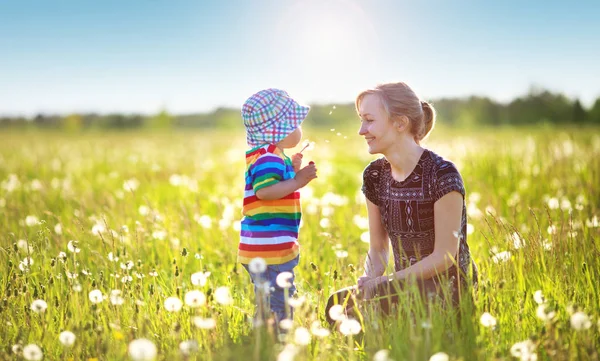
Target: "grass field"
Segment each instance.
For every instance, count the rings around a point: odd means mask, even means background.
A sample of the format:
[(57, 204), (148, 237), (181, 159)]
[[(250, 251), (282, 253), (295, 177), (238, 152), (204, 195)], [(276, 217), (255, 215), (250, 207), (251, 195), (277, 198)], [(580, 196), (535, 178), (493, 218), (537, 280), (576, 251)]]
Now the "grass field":
[(348, 335), (335, 331), (327, 335), (323, 319), (324, 302), (331, 291), (354, 283), (360, 274), (368, 245), (364, 241), (366, 209), (360, 190), (363, 169), (371, 159), (362, 140), (353, 132), (305, 130), (305, 137), (315, 142), (315, 148), (304, 157), (316, 161), (320, 177), (303, 191), (302, 257), (297, 272), (297, 287), (305, 302), (296, 308), (294, 323), (285, 342), (275, 342), (267, 326), (254, 329), (249, 319), (253, 312), (251, 280), (236, 261), (243, 178), (245, 144), (243, 134), (180, 132), (170, 134), (142, 133), (95, 133), (72, 135), (58, 133), (1, 131), (0, 145), (0, 359), (89, 360), (152, 359), (152, 344), (156, 348), (158, 360), (389, 360), (599, 360), (600, 339), (600, 219), (600, 129), (490, 130), (462, 132), (437, 129), (426, 146), (456, 163), (466, 183), (469, 227), (468, 241), (482, 276), (473, 315), (457, 322), (453, 313), (409, 303), (402, 304), (397, 314), (385, 320), (365, 314), (361, 335)]

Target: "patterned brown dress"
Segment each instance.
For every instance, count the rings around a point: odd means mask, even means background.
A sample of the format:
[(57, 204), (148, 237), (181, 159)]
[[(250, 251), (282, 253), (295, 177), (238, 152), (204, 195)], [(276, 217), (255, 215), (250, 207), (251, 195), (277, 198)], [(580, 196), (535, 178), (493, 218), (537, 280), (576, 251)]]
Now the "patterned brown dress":
[[(471, 257), (467, 241), (467, 228), (465, 199), (465, 190), (461, 176), (454, 164), (429, 150), (425, 149), (412, 173), (401, 183), (392, 178), (390, 163), (384, 158), (377, 159), (369, 164), (364, 171), (363, 176), (364, 183), (362, 189), (367, 199), (379, 207), (383, 224), (389, 236), (393, 250), (395, 271), (398, 271), (412, 265), (433, 252), (435, 243), (434, 218), (434, 203), (445, 195), (453, 191), (459, 192), (463, 197), (461, 228), (458, 234), (460, 240), (457, 264), (450, 267), (444, 276), (451, 282), (454, 287), (459, 287), (458, 280), (477, 282), (477, 268)], [(434, 282), (443, 276), (434, 276)]]

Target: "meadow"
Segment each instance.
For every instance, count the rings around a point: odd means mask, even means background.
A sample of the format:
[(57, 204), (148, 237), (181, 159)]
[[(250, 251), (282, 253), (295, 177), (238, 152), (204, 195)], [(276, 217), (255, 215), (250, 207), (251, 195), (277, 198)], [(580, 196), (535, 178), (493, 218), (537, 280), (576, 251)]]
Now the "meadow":
[(461, 318), (439, 308), (404, 302), (389, 319), (366, 313), (360, 322), (331, 330), (324, 320), (323, 309), (330, 292), (353, 283), (362, 274), (367, 245), (366, 209), (360, 189), (364, 167), (373, 159), (355, 130), (305, 130), (305, 138), (315, 143), (304, 158), (316, 161), (320, 177), (302, 191), (303, 221), (300, 233), (301, 258), (296, 277), (299, 298), (294, 302), (295, 318), (284, 341), (277, 342), (269, 324), (253, 328), (253, 290), (248, 274), (236, 261), (243, 188), (245, 140), (242, 132), (231, 133), (212, 131), (70, 133), (1, 130), (0, 139), (0, 360), (397, 360), (600, 360), (600, 264), (600, 133), (597, 128), (489, 129), (462, 131), (439, 128), (424, 145), (457, 164), (467, 187), (468, 241), (480, 271), (480, 282), (472, 312)]

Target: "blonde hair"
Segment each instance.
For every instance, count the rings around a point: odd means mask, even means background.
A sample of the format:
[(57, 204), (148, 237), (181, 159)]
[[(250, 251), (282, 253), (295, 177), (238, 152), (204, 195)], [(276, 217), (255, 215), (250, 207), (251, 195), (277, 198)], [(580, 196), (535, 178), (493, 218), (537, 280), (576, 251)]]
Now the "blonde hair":
[(380, 99), (389, 120), (396, 116), (406, 116), (410, 124), (410, 131), (417, 143), (426, 138), (431, 132), (435, 123), (436, 113), (434, 107), (426, 101), (420, 100), (413, 90), (404, 82), (390, 83), (377, 85), (375, 88), (366, 90), (360, 93), (357, 97), (355, 103), (357, 113), (359, 113), (359, 107), (361, 102), (365, 96), (370, 94), (377, 95)]

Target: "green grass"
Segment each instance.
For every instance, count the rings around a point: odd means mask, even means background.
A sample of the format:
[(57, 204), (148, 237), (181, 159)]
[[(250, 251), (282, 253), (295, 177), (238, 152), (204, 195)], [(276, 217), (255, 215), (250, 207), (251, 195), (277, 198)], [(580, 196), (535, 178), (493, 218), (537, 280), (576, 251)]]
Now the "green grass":
[[(274, 360), (283, 349), (293, 352), (296, 360), (371, 360), (378, 350), (389, 349), (389, 359), (400, 360), (427, 360), (435, 353), (444, 352), (453, 360), (510, 360), (514, 343), (532, 340), (538, 360), (597, 360), (600, 346), (599, 242), (600, 137), (597, 129), (507, 129), (464, 132), (439, 128), (426, 146), (456, 163), (466, 183), (471, 231), (467, 238), (482, 275), (473, 311), (457, 321), (455, 314), (432, 306), (429, 310), (407, 299), (390, 318), (382, 319), (372, 314), (364, 314), (363, 334), (352, 337), (335, 332), (324, 338), (313, 336), (310, 344), (294, 346), (293, 329), (287, 343), (276, 343), (268, 326), (253, 330), (249, 317), (254, 313), (250, 278), (236, 262), (238, 235), (234, 223), (240, 219), (245, 143), (243, 134), (209, 133), (92, 133), (71, 136), (59, 133), (1, 131), (0, 145), (0, 359), (23, 359), (12, 351), (14, 345), (36, 344), (42, 348), (45, 360), (128, 360), (127, 347), (132, 340), (145, 337), (157, 346), (159, 360)], [(324, 326), (322, 313), (327, 296), (336, 289), (353, 284), (360, 273), (368, 245), (360, 237), (363, 232), (354, 216), (367, 217), (360, 191), (362, 171), (372, 158), (356, 132), (318, 132), (308, 129), (304, 137), (316, 142), (316, 148), (305, 156), (317, 162), (319, 177), (303, 195), (302, 251), (296, 279), (299, 292), (307, 302), (296, 311), (294, 328), (310, 327), (315, 321)], [(208, 305), (194, 310), (184, 305), (180, 312), (167, 313), (163, 301), (172, 295), (183, 299), (192, 288), (208, 294)], [(538, 319), (533, 294), (540, 289), (556, 315), (549, 323)], [(93, 305), (87, 294), (96, 288), (108, 297), (112, 290), (121, 290), (124, 303), (116, 307), (109, 299)], [(221, 305), (213, 298), (215, 289), (228, 286), (233, 296), (232, 305)], [(590, 320), (590, 327), (579, 331), (571, 326), (572, 313), (583, 311)], [(179, 344), (186, 340), (196, 340), (200, 349), (188, 358), (181, 355)], [(198, 329), (193, 322), (195, 316), (216, 319), (215, 329)], [(77, 335), (73, 346), (65, 349), (57, 337), (65, 329)], [(191, 274), (202, 271), (212, 272), (205, 286), (192, 285)], [(479, 324), (482, 313), (489, 312), (498, 322), (492, 329)], [(39, 315), (30, 308), (35, 299), (47, 301), (47, 310)], [(66, 248), (70, 240), (76, 240), (81, 251), (75, 254)], [(509, 250), (509, 260), (494, 262), (493, 256)], [(26, 256), (34, 261), (27, 272), (19, 268)], [(337, 250), (347, 251), (348, 257), (337, 258)], [(127, 261), (134, 262), (130, 270), (120, 268)], [(124, 186), (126, 182), (137, 186), (133, 191)], [(123, 276), (132, 276), (131, 282), (122, 283)], [(108, 260), (110, 251), (119, 261)]]

